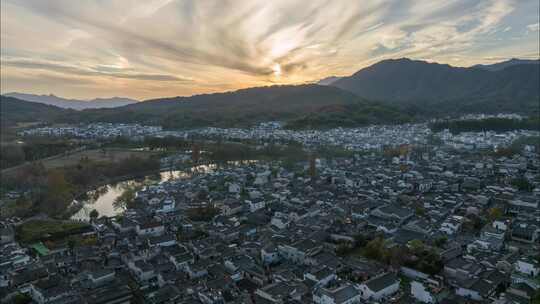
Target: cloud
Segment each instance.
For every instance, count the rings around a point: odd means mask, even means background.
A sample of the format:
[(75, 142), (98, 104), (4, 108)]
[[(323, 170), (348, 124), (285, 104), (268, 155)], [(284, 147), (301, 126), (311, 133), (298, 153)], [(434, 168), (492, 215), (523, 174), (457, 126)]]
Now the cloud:
[(540, 23), (536, 22), (538, 23), (527, 25), (527, 29), (530, 31), (534, 32), (538, 32), (540, 29)]
[[(10, 74), (3, 73), (3, 77), (14, 77), (38, 71), (44, 76), (84, 78), (97, 84), (112, 82), (111, 89), (121, 90), (114, 95), (124, 95), (131, 90), (144, 97), (159, 97), (152, 94), (183, 95), (275, 83), (299, 83), (331, 75), (346, 75), (381, 59), (401, 57), (423, 58), (466, 65), (489, 55), (499, 55), (509, 48), (509, 30), (526, 27), (529, 32), (538, 31), (537, 19), (538, 1), (528, 0), (384, 1), (380, 0), (350, 1), (304, 0), (147, 0), (89, 0), (85, 1), (59, 0), (1, 0), (1, 64), (10, 68)], [(527, 35), (517, 42), (512, 41), (508, 57), (537, 52), (538, 35)], [(273, 69), (278, 63), (283, 73), (277, 78)], [(136, 80), (141, 89), (135, 89), (130, 80)], [(2, 90), (9, 90), (15, 81), (10, 81)], [(33, 88), (30, 80), (26, 85), (29, 92)]]
[(58, 72), (68, 74), (80, 76), (99, 76), (129, 79), (143, 80), (162, 81), (178, 81), (189, 82), (193, 79), (179, 77), (171, 75), (155, 74), (133, 73), (126, 73), (109, 70), (109, 72), (104, 72), (97, 69), (85, 69), (80, 67), (65, 65), (57, 63), (15, 59), (2, 59), (2, 65), (8, 67), (12, 67), (26, 69), (33, 69)]

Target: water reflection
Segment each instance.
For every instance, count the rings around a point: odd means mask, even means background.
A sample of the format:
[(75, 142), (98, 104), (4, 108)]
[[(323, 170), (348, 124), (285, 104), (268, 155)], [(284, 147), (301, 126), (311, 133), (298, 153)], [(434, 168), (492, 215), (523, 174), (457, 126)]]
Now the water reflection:
[(71, 217), (72, 219), (89, 221), (89, 215), (92, 210), (96, 209), (100, 216), (113, 216), (125, 211), (121, 208), (116, 208), (113, 204), (116, 198), (120, 196), (123, 193), (126, 186), (137, 183), (136, 181), (126, 181), (100, 187), (96, 190), (90, 191), (91, 193), (87, 195), (87, 199), (82, 199), (78, 202), (83, 205), (81, 209)]
[(125, 181), (120, 182), (99, 187), (97, 189), (87, 192), (77, 203), (81, 204), (82, 208), (70, 218), (72, 219), (88, 221), (90, 212), (94, 209), (98, 211), (99, 216), (114, 216), (122, 213), (125, 209), (124, 204), (119, 204), (114, 202), (126, 191), (132, 188), (137, 188), (149, 184), (158, 183), (175, 179), (189, 178), (194, 174), (208, 173), (215, 169), (216, 165), (212, 164), (210, 165), (202, 165), (191, 168), (187, 170), (180, 170), (164, 171), (157, 174), (148, 176), (144, 178)]
[[(125, 211), (125, 204), (114, 203), (125, 191), (134, 188), (138, 188), (149, 184), (160, 183), (176, 179), (184, 179), (189, 178), (193, 175), (211, 173), (220, 166), (216, 164), (210, 164), (195, 166), (185, 170), (175, 170), (163, 171), (158, 174), (148, 176), (144, 178), (124, 181), (99, 187), (94, 190), (87, 192), (85, 196), (75, 203), (82, 204), (82, 208), (70, 218), (77, 220), (88, 221), (90, 212), (95, 208), (98, 212), (100, 217), (105, 216), (111, 217), (120, 214)], [(258, 162), (249, 160), (247, 161), (240, 161), (228, 162), (227, 165), (250, 164)]]

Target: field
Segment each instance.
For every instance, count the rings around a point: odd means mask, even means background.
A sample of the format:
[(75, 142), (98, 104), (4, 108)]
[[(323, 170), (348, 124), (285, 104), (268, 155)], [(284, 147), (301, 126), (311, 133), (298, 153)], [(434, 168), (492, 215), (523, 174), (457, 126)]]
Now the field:
[(24, 243), (29, 243), (47, 239), (60, 239), (68, 236), (72, 234), (78, 234), (82, 230), (88, 227), (88, 224), (76, 222), (65, 222), (53, 220), (31, 220), (22, 224), (16, 228), (17, 232), (17, 238)]
[(58, 157), (51, 158), (43, 161), (44, 166), (48, 169), (51, 169), (60, 167), (76, 165), (80, 159), (86, 157), (91, 160), (96, 161), (119, 161), (131, 157), (147, 158), (153, 155), (156, 155), (156, 152), (144, 151), (129, 150), (123, 149), (96, 149), (94, 150), (90, 150), (82, 151), (71, 154)]
[[(96, 161), (119, 161), (133, 156), (145, 159), (153, 155), (155, 155), (159, 152), (145, 151), (141, 151), (126, 149), (109, 148), (107, 149), (84, 150), (65, 154), (58, 156), (54, 156), (41, 160), (46, 169), (51, 169), (76, 165), (80, 159), (86, 157), (91, 160)], [(11, 176), (11, 174), (16, 174), (21, 169), (29, 163), (27, 163), (0, 171), (3, 176)]]

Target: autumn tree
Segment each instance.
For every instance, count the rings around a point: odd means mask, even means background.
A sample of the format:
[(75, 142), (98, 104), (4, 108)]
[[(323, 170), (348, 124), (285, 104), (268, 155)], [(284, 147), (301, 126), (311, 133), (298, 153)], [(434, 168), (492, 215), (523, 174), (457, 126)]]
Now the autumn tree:
[(47, 179), (47, 188), (44, 201), (41, 206), (43, 211), (51, 215), (57, 215), (65, 211), (67, 207), (71, 202), (73, 200), (72, 189), (71, 185), (66, 181), (63, 170), (52, 170), (48, 172)]
[(312, 154), (310, 154), (309, 159), (309, 174), (312, 179), (315, 179), (317, 175), (316, 160), (314, 155)]
[(372, 240), (367, 243), (365, 248), (364, 255), (368, 258), (373, 259), (380, 260), (383, 255), (384, 251), (384, 239), (383, 239), (379, 237)]
[(503, 213), (501, 209), (497, 207), (493, 207), (493, 208), (488, 209), (488, 218), (490, 222), (494, 222), (492, 221), (499, 219), (501, 216), (502, 218)]

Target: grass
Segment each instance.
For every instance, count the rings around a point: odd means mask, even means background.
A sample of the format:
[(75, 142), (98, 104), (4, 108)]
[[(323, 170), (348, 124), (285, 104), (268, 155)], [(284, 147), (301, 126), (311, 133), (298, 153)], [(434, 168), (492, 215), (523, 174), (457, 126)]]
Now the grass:
[(31, 208), (33, 207), (32, 204), (29, 200), (20, 201), (14, 200), (5, 200), (4, 204), (1, 205), (0, 210), (0, 218), (8, 218), (14, 216), (23, 217), (27, 214), (28, 214)]
[(30, 243), (51, 238), (62, 238), (71, 234), (75, 234), (89, 225), (85, 223), (50, 220), (30, 220), (17, 227), (16, 234), (17, 239), (24, 243)]
[(123, 149), (97, 149), (91, 150), (83, 151), (53, 159), (43, 161), (44, 166), (48, 169), (57, 168), (67, 166), (72, 166), (78, 164), (80, 159), (86, 157), (91, 160), (96, 161), (119, 161), (134, 156), (141, 158), (147, 158), (151, 156), (156, 154), (158, 152), (144, 151), (139, 151)]
[[(93, 150), (88, 150), (51, 158), (40, 160), (46, 169), (52, 169), (77, 165), (81, 158), (88, 157), (89, 160), (96, 161), (120, 161), (128, 158), (132, 156), (145, 159), (150, 157), (159, 153), (160, 152), (148, 151), (141, 151), (126, 149), (95, 149)], [(19, 166), (3, 170), (2, 173), (5, 176), (12, 176), (20, 172), (27, 164), (24, 164)]]

